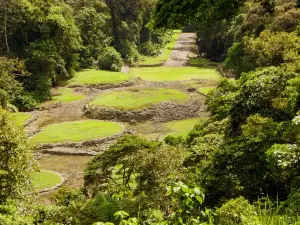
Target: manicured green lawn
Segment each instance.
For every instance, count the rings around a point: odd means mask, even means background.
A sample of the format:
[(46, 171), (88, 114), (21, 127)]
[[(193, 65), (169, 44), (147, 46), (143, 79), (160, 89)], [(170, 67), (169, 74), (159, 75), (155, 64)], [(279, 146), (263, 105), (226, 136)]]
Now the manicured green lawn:
[(56, 102), (70, 102), (84, 99), (85, 97), (84, 95), (76, 93), (70, 88), (59, 88), (55, 90), (55, 93), (56, 95), (52, 97), (52, 100)]
[(129, 73), (135, 76), (147, 81), (178, 81), (196, 79), (203, 79), (220, 80), (221, 76), (217, 70), (213, 67), (204, 67), (200, 68), (196, 67), (141, 67), (137, 68), (132, 68)]
[(215, 89), (215, 87), (201, 87), (197, 90), (201, 93), (207, 95), (210, 91)]
[(29, 113), (25, 113), (19, 112), (17, 113), (13, 113), (11, 114), (14, 120), (20, 125), (24, 125), (28, 120), (32, 118), (32, 115)]
[(131, 110), (144, 108), (154, 103), (165, 101), (185, 101), (188, 99), (188, 95), (183, 92), (171, 89), (158, 88), (156, 89), (128, 89), (125, 91), (113, 91), (105, 93), (100, 95), (89, 104), (94, 105), (104, 106), (122, 109), (127, 109)]
[(180, 30), (174, 30), (174, 35), (173, 33), (172, 39), (164, 48), (159, 56), (155, 57), (147, 57), (145, 56), (141, 58), (141, 63), (140, 61), (139, 66), (148, 66), (161, 64), (166, 62), (170, 57), (178, 39), (181, 32)]
[(61, 183), (62, 182), (62, 178), (57, 174), (53, 172), (47, 171), (41, 171), (39, 172), (34, 172), (32, 176), (33, 176), (33, 185), (36, 191), (37, 190), (42, 190), (48, 188), (54, 187), (56, 185)]
[(168, 134), (168, 135), (177, 136), (181, 136), (186, 135), (193, 129), (195, 125), (199, 123), (201, 121), (209, 119), (207, 118), (192, 118), (190, 119), (179, 120), (177, 121), (172, 121), (164, 124), (166, 128), (167, 128), (173, 131)]
[(79, 72), (76, 73), (74, 78), (71, 79), (68, 83), (68, 85), (80, 85), (99, 84), (104, 84), (121, 83), (132, 79), (133, 77), (127, 74), (119, 72), (115, 72), (102, 70), (89, 69), (87, 70), (83, 70)]
[(70, 141), (77, 142), (87, 140), (93, 140), (99, 138), (108, 137), (121, 132), (123, 128), (120, 124), (111, 122), (94, 120), (84, 120), (82, 121), (68, 122), (51, 125), (45, 127), (42, 131), (37, 134), (31, 139), (32, 143), (36, 144), (43, 143), (54, 143)]

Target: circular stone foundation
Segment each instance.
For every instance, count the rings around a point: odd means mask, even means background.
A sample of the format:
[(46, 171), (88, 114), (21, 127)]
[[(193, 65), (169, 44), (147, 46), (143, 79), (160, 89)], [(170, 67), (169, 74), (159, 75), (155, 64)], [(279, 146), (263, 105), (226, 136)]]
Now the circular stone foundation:
[(88, 117), (95, 119), (113, 120), (127, 122), (138, 122), (150, 120), (161, 121), (168, 121), (176, 119), (183, 119), (189, 117), (196, 117), (204, 106), (204, 98), (203, 98), (197, 94), (189, 95), (181, 91), (170, 89), (159, 88), (137, 89), (132, 88), (124, 91), (111, 91), (100, 95), (95, 99), (85, 108), (85, 112)]
[(64, 180), (63, 177), (59, 174), (55, 172), (51, 171), (43, 171), (43, 170), (39, 172), (35, 172), (32, 174), (33, 182), (33, 186), (35, 190), (39, 192), (42, 191), (46, 190), (50, 190), (60, 187)]
[(83, 120), (81, 121), (67, 122), (50, 125), (44, 127), (41, 131), (31, 138), (31, 143), (40, 145), (47, 144), (54, 144), (63, 143), (68, 144), (84, 142), (90, 142), (94, 140), (109, 138), (113, 136), (119, 135), (119, 134), (124, 132), (124, 127), (120, 124), (112, 122), (105, 121), (91, 120)]

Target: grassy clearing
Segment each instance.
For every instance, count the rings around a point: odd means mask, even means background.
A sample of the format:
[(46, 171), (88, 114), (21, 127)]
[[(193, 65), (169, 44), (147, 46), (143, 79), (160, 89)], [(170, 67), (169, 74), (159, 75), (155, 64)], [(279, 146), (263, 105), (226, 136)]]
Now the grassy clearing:
[(61, 183), (62, 182), (62, 178), (57, 174), (53, 172), (47, 171), (41, 171), (39, 172), (34, 172), (32, 176), (33, 176), (33, 185), (36, 191), (37, 190), (42, 190), (48, 188), (54, 187), (56, 185)]
[(22, 125), (24, 125), (27, 121), (33, 117), (30, 113), (25, 113), (20, 112), (16, 113), (13, 113), (11, 114), (13, 119), (15, 120), (17, 124)]
[(159, 56), (155, 57), (147, 57), (145, 56), (141, 58), (141, 63), (140, 61), (139, 66), (146, 66), (157, 65), (165, 63), (170, 57), (178, 39), (181, 32), (181, 30), (174, 30), (174, 35), (173, 33), (172, 39), (164, 48)]
[(128, 89), (125, 91), (113, 91), (105, 93), (100, 95), (89, 104), (94, 105), (103, 106), (123, 109), (127, 109), (132, 110), (139, 109), (147, 107), (152, 104), (164, 101), (185, 101), (188, 99), (188, 95), (180, 91), (175, 90), (171, 89), (157, 88), (159, 89)]
[(200, 87), (198, 90), (199, 92), (206, 95), (211, 91), (215, 89), (215, 87)]
[(32, 143), (36, 144), (43, 143), (54, 143), (70, 141), (77, 142), (87, 140), (95, 140), (93, 139), (108, 137), (119, 133), (124, 129), (121, 125), (116, 123), (104, 121), (90, 120), (82, 120), (84, 121), (68, 122), (62, 123), (46, 126), (42, 131), (37, 134), (31, 139)]
[(69, 88), (59, 88), (54, 91), (54, 96), (52, 98), (53, 101), (58, 102), (70, 102), (84, 99), (85, 97), (84, 95), (76, 93), (71, 89)]
[(71, 86), (74, 85), (81, 85), (100, 84), (110, 84), (121, 83), (132, 79), (133, 77), (127, 74), (119, 72), (115, 72), (102, 70), (89, 69), (87, 70), (83, 70), (79, 72), (76, 73), (74, 78), (71, 79), (67, 84)]
[(194, 67), (142, 67), (138, 68), (132, 68), (130, 71), (131, 74), (144, 80), (149, 81), (179, 81), (195, 79), (202, 79), (217, 80), (217, 81), (221, 79), (221, 76), (217, 70), (213, 67), (204, 67), (200, 68)]
[(172, 121), (164, 124), (164, 126), (170, 130), (172, 130), (172, 132), (168, 133), (168, 135), (177, 136), (183, 136), (188, 134), (194, 127), (197, 124), (201, 121), (207, 120), (209, 118), (190, 118), (192, 119), (187, 119), (175, 121)]

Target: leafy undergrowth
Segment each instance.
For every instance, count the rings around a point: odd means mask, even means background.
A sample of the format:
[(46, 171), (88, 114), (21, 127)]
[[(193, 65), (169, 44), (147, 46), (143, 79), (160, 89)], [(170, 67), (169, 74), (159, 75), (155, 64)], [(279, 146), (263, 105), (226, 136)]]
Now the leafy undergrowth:
[(52, 99), (53, 101), (58, 102), (70, 102), (84, 99), (85, 97), (84, 95), (76, 93), (71, 89), (69, 88), (59, 88), (55, 90), (55, 94)]
[(155, 57), (149, 57), (145, 56), (141, 58), (141, 63), (140, 61), (139, 66), (146, 66), (157, 65), (165, 63), (170, 57), (178, 39), (180, 35), (181, 31), (179, 30), (174, 30), (174, 35), (173, 33), (172, 39), (164, 48), (159, 56)]
[(116, 123), (104, 121), (90, 120), (82, 120), (84, 121), (69, 122), (61, 123), (47, 126), (40, 132), (34, 136), (30, 141), (35, 144), (44, 143), (54, 143), (70, 141), (77, 142), (87, 140), (95, 140), (93, 139), (108, 137), (119, 133), (124, 129), (121, 125)]
[(188, 100), (188, 95), (183, 92), (171, 89), (166, 89), (162, 88), (154, 89), (148, 88), (150, 89), (128, 89), (125, 91), (113, 91), (105, 93), (100, 95), (89, 104), (94, 105), (110, 107), (121, 109), (127, 109), (131, 110), (140, 109), (150, 106), (151, 104), (158, 103), (164, 101), (178, 101), (182, 102)]
[(56, 185), (61, 183), (62, 182), (62, 178), (57, 174), (53, 172), (49, 171), (42, 171), (38, 172), (34, 172), (32, 176), (33, 176), (33, 185), (35, 190), (42, 190), (48, 188), (54, 187)]
[(28, 120), (32, 118), (32, 115), (29, 113), (25, 113), (19, 112), (17, 113), (12, 113), (12, 116), (13, 118), (16, 122), (17, 123), (20, 125), (24, 125)]
[(170, 130), (172, 130), (172, 132), (168, 133), (168, 135), (177, 136), (183, 136), (188, 134), (194, 127), (197, 124), (201, 121), (204, 121), (208, 119), (207, 117), (204, 117), (200, 118), (193, 118), (181, 120), (176, 121), (172, 121), (164, 124), (164, 126), (168, 128)]
[(206, 95), (211, 91), (215, 89), (215, 87), (200, 87), (198, 90), (199, 92)]
[(67, 84), (71, 86), (74, 85), (80, 85), (101, 84), (115, 84), (120, 83), (131, 80), (133, 77), (130, 75), (124, 73), (118, 72), (107, 71), (103, 70), (87, 69), (76, 73), (74, 78), (71, 79)]
[(215, 67), (204, 67), (200, 68), (196, 67), (141, 67), (137, 68), (132, 68), (129, 73), (144, 80), (149, 81), (179, 81), (196, 79), (200, 79), (215, 80), (217, 81), (221, 79), (221, 76)]

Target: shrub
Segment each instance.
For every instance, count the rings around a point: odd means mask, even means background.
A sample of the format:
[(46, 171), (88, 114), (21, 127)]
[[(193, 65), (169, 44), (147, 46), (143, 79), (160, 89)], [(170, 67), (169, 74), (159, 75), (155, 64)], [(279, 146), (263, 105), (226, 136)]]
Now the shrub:
[(145, 42), (147, 43), (143, 43), (140, 47), (140, 53), (147, 56), (157, 56), (160, 52), (160, 46), (158, 44), (154, 44), (150, 42)]
[(122, 41), (120, 44), (120, 50), (121, 54), (126, 61), (127, 62), (130, 64), (133, 64), (137, 62), (139, 58), (139, 53), (135, 44), (132, 43), (127, 40), (128, 41)]
[(12, 118), (6, 111), (0, 110), (0, 157), (1, 161), (0, 166), (0, 204), (4, 204), (8, 202), (12, 199), (16, 201), (21, 200), (27, 197), (28, 192), (32, 191), (32, 184), (30, 179), (34, 166), (34, 162), (32, 158), (32, 151), (29, 145), (28, 140), (20, 126), (16, 124)]
[(241, 195), (241, 197), (234, 199), (230, 200), (224, 204), (223, 203), (222, 207), (217, 209), (216, 212), (217, 218), (219, 223), (217, 224), (244, 224), (244, 222), (249, 220), (249, 216), (250, 217), (255, 215), (255, 210), (253, 206), (245, 199)]
[(177, 146), (183, 143), (184, 139), (182, 136), (177, 137), (169, 135), (165, 137), (164, 140), (165, 143), (172, 146)]
[(20, 110), (24, 111), (33, 109), (38, 105), (38, 101), (36, 99), (35, 95), (31, 93), (24, 91), (23, 90), (22, 94), (17, 97), (13, 103), (20, 109), (18, 110)]
[(101, 69), (117, 71), (121, 71), (121, 69), (123, 65), (123, 61), (121, 55), (112, 47), (108, 47), (106, 48), (105, 48), (101, 56), (99, 57), (98, 66)]

